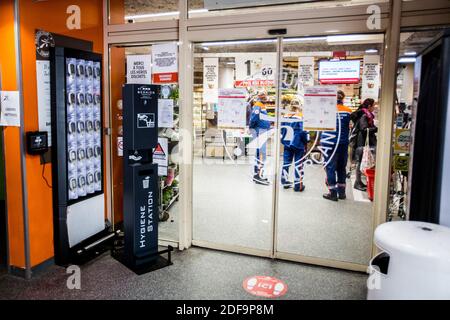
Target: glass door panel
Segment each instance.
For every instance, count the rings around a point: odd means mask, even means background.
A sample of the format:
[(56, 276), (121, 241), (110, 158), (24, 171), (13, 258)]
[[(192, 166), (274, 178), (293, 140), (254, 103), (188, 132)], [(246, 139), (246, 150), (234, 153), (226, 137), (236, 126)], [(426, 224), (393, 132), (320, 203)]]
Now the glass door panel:
[[(160, 192), (159, 239), (177, 242), (179, 238), (179, 209), (180, 205), (178, 201), (179, 191), (179, 166), (176, 160), (178, 151), (179, 131), (179, 122), (178, 83), (169, 83), (163, 87), (164, 101), (158, 101), (165, 106), (165, 121), (159, 124), (159, 142), (158, 151), (167, 154), (166, 163), (160, 165), (159, 172)], [(133, 68), (127, 65), (128, 61), (136, 61), (137, 69), (140, 70), (143, 61), (151, 61), (152, 48), (157, 44), (144, 45), (110, 46), (110, 90), (112, 141), (112, 181), (114, 224), (120, 228), (123, 218), (123, 150), (122, 146), (123, 138), (122, 113), (123, 104), (122, 99), (122, 87), (127, 81), (127, 68)], [(148, 78), (143, 76), (142, 84), (152, 84)], [(142, 75), (142, 72), (128, 72), (131, 74)]]
[[(368, 264), (371, 254), (372, 214), (373, 168), (368, 168), (367, 175), (360, 167), (367, 134), (369, 130), (371, 154), (375, 157), (377, 112), (380, 88), (380, 63), (382, 59), (383, 35), (367, 35), (346, 35), (289, 39), (284, 39), (283, 66), (280, 112), (282, 116), (280, 130), (281, 141), (280, 150), (280, 171), (278, 203), (277, 243), (276, 251), (303, 256), (361, 264)], [(360, 108), (366, 98), (369, 103)]]
[(264, 250), (270, 253), (272, 249), (272, 222), (274, 182), (273, 175), (276, 169), (275, 156), (276, 152), (274, 143), (275, 95), (276, 41), (272, 39), (259, 40), (201, 43), (195, 44), (194, 51), (193, 113), (194, 141), (193, 192), (193, 240), (217, 245), (241, 247)]

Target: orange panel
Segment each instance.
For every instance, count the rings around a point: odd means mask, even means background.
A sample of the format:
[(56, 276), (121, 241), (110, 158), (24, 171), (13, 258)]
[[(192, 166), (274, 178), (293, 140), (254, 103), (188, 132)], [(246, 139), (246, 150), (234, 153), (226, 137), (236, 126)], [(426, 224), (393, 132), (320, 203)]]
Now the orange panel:
[[(103, 6), (102, 0), (80, 0), (76, 1), (70, 0), (36, 2), (27, 0), (20, 0), (21, 37), (23, 72), (25, 131), (38, 130), (37, 88), (36, 81), (35, 30), (39, 29), (89, 41), (93, 41), (95, 52), (103, 53), (103, 16), (102, 12)], [(53, 243), (53, 226), (52, 191), (46, 184), (41, 175), (42, 169), (39, 156), (26, 155), (26, 162), (30, 234), (31, 264), (34, 266), (54, 256)], [(69, 16), (66, 11), (70, 5), (78, 5), (81, 11), (81, 30), (69, 30), (66, 25), (66, 21)], [(47, 164), (45, 170), (46, 179), (51, 182), (51, 165)]]
[(118, 157), (117, 142), (117, 138), (123, 134), (119, 132), (119, 127), (122, 126), (122, 110), (117, 109), (117, 104), (118, 100), (122, 99), (122, 87), (125, 82), (125, 49), (123, 48), (112, 47), (110, 57), (111, 71), (110, 69), (111, 79), (111, 91), (110, 95), (111, 103), (111, 117), (112, 139), (113, 143), (112, 148), (112, 171), (113, 179), (112, 183), (113, 193), (114, 219), (115, 224), (119, 223), (123, 221), (123, 157)]
[[(21, 168), (20, 163), (20, 132), (18, 127), (4, 127), (4, 134), (5, 165), (7, 198), (8, 220), (9, 254), (10, 264), (14, 266), (24, 268), (25, 266), (23, 217), (22, 196)], [(15, 57), (14, 18), (14, 0), (2, 0), (0, 3), (0, 32), (4, 45), (0, 51), (0, 65), (2, 76), (2, 90), (17, 90), (16, 64)]]
[(109, 6), (110, 10), (109, 14), (110, 18), (109, 24), (122, 24), (124, 23), (125, 11), (124, 0), (109, 0)]

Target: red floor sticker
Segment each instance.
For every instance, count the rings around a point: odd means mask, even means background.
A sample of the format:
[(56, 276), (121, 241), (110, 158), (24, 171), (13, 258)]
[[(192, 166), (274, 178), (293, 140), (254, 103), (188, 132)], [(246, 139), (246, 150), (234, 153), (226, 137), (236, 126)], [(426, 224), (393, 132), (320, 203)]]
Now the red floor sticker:
[(274, 298), (282, 296), (286, 293), (288, 288), (286, 284), (282, 281), (278, 279), (272, 277), (262, 276), (255, 276), (244, 279), (243, 286), (246, 291), (254, 295), (262, 297), (270, 298)]

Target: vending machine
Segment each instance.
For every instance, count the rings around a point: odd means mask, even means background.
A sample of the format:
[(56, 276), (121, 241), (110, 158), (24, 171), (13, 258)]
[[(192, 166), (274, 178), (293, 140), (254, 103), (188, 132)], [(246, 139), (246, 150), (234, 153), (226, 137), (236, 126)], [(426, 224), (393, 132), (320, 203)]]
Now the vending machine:
[(60, 47), (56, 47), (51, 50), (50, 68), (51, 72), (51, 106), (52, 128), (51, 134), (52, 150), (52, 159), (55, 261), (59, 266), (77, 262), (78, 257), (104, 240), (112, 237), (105, 219), (105, 200), (103, 186), (104, 173), (103, 164), (102, 111), (102, 56), (95, 53)]

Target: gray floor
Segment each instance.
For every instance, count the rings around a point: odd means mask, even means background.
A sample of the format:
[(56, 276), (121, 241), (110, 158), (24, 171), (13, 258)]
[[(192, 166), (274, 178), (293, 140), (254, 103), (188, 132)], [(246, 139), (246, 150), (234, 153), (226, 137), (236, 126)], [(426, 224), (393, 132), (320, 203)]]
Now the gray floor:
[(0, 276), (0, 299), (155, 299), (159, 300), (178, 299), (256, 299), (242, 288), (242, 283), (245, 278), (255, 275), (264, 275), (276, 277), (284, 281), (288, 286), (288, 293), (281, 299), (366, 299), (366, 275), (362, 274), (261, 258), (196, 248), (192, 248), (186, 251), (174, 253), (174, 265), (142, 276), (137, 276), (108, 255), (107, 253), (81, 268), (81, 290), (68, 290), (66, 284), (68, 276), (63, 268), (55, 266), (49, 268), (29, 281), (9, 275)]
[[(365, 264), (369, 263), (371, 244), (372, 206), (365, 193), (352, 189), (353, 180), (347, 179), (347, 200), (336, 202), (325, 201), (321, 195), (327, 191), (325, 184), (325, 172), (321, 166), (312, 166), (305, 169), (305, 179), (306, 191), (297, 194), (291, 189), (285, 190), (281, 187), (279, 198), (278, 251), (349, 262)], [(272, 187), (257, 185), (252, 182), (252, 165), (244, 160), (241, 164), (218, 160), (202, 160), (197, 158), (194, 167), (194, 205), (193, 238), (209, 242), (269, 250), (271, 243)], [(272, 158), (268, 158), (267, 169), (269, 180), (274, 167)]]

